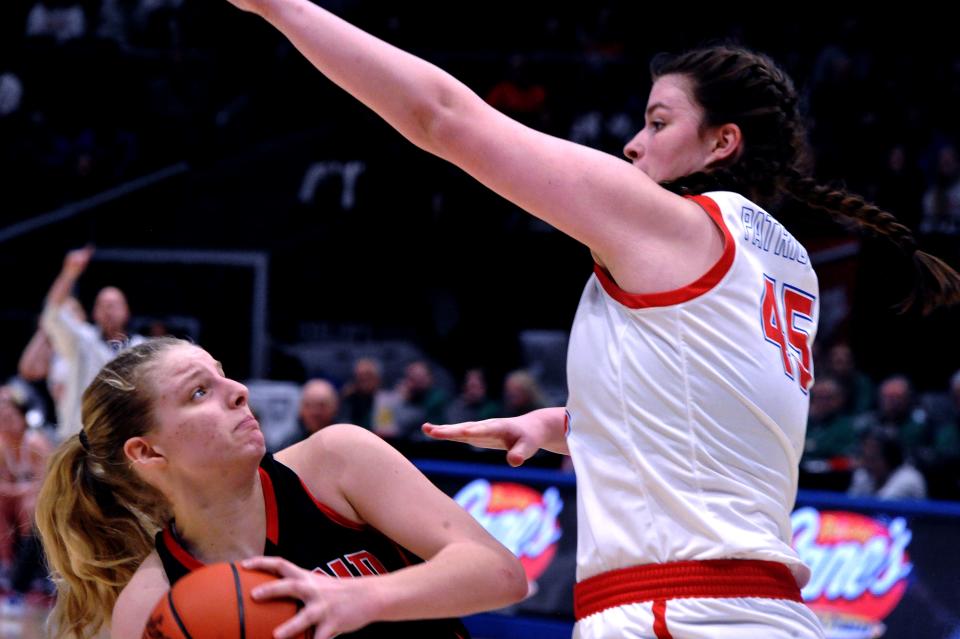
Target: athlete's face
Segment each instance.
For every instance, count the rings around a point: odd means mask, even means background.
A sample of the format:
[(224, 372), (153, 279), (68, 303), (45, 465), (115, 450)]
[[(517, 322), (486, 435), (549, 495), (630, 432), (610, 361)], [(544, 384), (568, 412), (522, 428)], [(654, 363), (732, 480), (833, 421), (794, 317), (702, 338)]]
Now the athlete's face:
[(636, 167), (658, 182), (674, 179), (700, 171), (716, 159), (712, 153), (714, 146), (713, 136), (704, 134), (702, 126), (704, 115), (703, 108), (693, 100), (691, 81), (684, 75), (665, 75), (656, 80), (651, 90), (645, 114), (645, 126), (625, 146), (624, 153)]
[(175, 468), (188, 475), (200, 474), (234, 462), (243, 457), (260, 458), (265, 450), (264, 436), (248, 404), (248, 389), (242, 384), (225, 377), (221, 365), (201, 348), (185, 345), (172, 347), (163, 352), (149, 374), (155, 395), (153, 416), (156, 426), (146, 437), (157, 452), (165, 457), (168, 467)]

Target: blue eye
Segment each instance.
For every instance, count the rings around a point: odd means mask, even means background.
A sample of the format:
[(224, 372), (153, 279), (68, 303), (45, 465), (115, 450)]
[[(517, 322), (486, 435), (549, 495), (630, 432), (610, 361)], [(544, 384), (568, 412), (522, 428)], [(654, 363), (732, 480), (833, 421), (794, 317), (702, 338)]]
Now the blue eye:
[(207, 394), (207, 391), (203, 387), (199, 387), (195, 389), (191, 397), (193, 399), (197, 399), (201, 398)]

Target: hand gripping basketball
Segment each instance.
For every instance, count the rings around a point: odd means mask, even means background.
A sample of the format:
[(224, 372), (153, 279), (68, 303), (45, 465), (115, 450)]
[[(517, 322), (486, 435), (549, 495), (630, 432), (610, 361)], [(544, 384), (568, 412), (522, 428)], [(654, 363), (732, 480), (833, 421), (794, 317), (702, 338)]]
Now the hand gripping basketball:
[[(218, 639), (230, 637), (238, 639), (273, 639), (275, 627), (289, 621), (297, 612), (298, 602), (289, 598), (276, 598), (264, 601), (254, 599), (250, 594), (257, 586), (278, 581), (275, 576), (266, 572), (248, 569), (233, 563), (216, 563), (196, 570), (180, 579), (160, 600), (152, 611), (143, 634), (143, 639)], [(288, 638), (307, 639), (307, 632), (284, 634)]]
[(276, 628), (274, 638), (279, 639), (297, 639), (314, 626), (313, 639), (329, 639), (334, 636), (356, 630), (376, 620), (376, 609), (377, 605), (376, 584), (380, 581), (376, 578), (336, 579), (319, 572), (307, 571), (282, 558), (274, 557), (257, 557), (241, 562), (245, 568), (272, 573), (280, 578), (263, 584), (254, 589), (254, 600), (260, 602), (295, 599), (303, 602), (303, 607), (291, 618)]

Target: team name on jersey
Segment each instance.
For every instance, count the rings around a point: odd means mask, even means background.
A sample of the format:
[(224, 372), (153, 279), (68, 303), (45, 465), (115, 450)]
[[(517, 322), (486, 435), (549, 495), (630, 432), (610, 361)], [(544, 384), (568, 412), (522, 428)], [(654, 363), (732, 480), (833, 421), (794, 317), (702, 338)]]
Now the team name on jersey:
[(778, 221), (762, 210), (757, 210), (744, 206), (741, 210), (741, 216), (744, 232), (743, 240), (756, 249), (761, 250), (804, 265), (809, 263), (809, 257), (806, 251), (800, 244)]
[(340, 578), (349, 578), (384, 574), (388, 572), (380, 561), (370, 552), (364, 550), (348, 554), (342, 557), (327, 562), (326, 566), (317, 566), (312, 572), (321, 572), (330, 576)]

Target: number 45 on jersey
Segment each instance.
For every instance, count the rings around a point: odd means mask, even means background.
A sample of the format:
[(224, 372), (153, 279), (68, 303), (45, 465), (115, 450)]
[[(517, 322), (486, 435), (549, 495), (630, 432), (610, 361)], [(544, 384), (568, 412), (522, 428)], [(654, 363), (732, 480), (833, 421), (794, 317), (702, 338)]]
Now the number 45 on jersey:
[[(811, 337), (809, 332), (798, 326), (798, 321), (807, 325), (812, 325), (815, 296), (785, 282), (779, 287), (776, 280), (765, 274), (761, 305), (761, 324), (765, 340), (769, 343), (779, 348), (784, 372), (791, 379), (797, 379), (801, 390), (805, 395), (813, 382), (811, 355)], [(777, 296), (778, 287), (781, 295)]]

